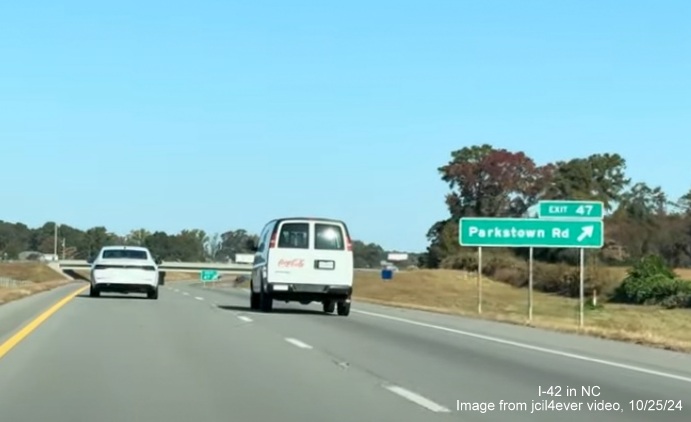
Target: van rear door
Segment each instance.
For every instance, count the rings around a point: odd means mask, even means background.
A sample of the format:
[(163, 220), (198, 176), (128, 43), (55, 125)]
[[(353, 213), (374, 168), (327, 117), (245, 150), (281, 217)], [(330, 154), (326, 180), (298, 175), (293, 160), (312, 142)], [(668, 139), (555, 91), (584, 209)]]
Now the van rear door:
[(287, 220), (282, 222), (277, 229), (277, 235), (275, 245), (269, 253), (268, 280), (271, 283), (310, 284), (325, 285), (352, 286), (353, 274), (353, 257), (347, 230), (343, 223), (332, 221)]

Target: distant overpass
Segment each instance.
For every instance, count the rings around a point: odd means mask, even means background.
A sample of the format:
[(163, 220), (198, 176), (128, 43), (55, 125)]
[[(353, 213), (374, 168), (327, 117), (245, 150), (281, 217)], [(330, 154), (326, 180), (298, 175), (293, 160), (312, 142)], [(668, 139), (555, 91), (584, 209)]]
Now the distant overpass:
[[(236, 274), (234, 275), (250, 274), (252, 269), (252, 264), (218, 263), (188, 262), (163, 262), (158, 267), (160, 271), (167, 272), (198, 272), (204, 270), (216, 270), (220, 274)], [(91, 268), (91, 264), (84, 260), (60, 260), (59, 264), (60, 270), (87, 270)]]
[[(165, 272), (198, 272), (204, 270), (216, 270), (219, 274), (240, 275), (250, 275), (253, 264), (223, 263), (184, 262), (163, 262), (158, 266), (160, 271)], [(92, 266), (85, 260), (60, 260), (59, 263), (60, 270), (89, 270)], [(367, 269), (355, 268), (355, 271), (380, 271), (380, 269)]]

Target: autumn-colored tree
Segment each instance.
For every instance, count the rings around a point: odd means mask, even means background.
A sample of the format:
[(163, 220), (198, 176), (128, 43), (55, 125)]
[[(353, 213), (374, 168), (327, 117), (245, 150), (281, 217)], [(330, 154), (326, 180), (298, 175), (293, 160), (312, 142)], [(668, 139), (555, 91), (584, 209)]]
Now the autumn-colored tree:
[(446, 202), (454, 219), (466, 216), (517, 217), (525, 214), (529, 207), (535, 204), (548, 185), (551, 177), (552, 166), (541, 167), (536, 165), (532, 159), (522, 152), (511, 152), (504, 149), (496, 149), (486, 144), (480, 146), (466, 147), (451, 153), (451, 161), (438, 169), (444, 182), (448, 183), (451, 192), (446, 196)]
[(443, 181), (447, 183), (451, 191), (445, 197), (451, 218), (435, 223), (427, 234), (431, 244), (423, 261), (428, 266), (435, 266), (443, 257), (453, 253), (459, 249), (458, 240), (458, 218), (473, 216), (504, 217), (518, 217), (526, 215), (529, 208), (536, 204), (548, 187), (552, 177), (553, 167), (549, 165), (539, 166), (523, 152), (513, 152), (503, 149), (496, 149), (489, 144), (466, 147), (451, 153), (451, 161), (438, 169)]

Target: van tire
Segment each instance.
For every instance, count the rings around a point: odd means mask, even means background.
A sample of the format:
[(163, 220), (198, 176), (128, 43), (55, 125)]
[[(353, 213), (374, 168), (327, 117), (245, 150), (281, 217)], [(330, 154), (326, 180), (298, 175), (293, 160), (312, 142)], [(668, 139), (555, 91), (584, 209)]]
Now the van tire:
[(337, 314), (340, 316), (348, 316), (350, 313), (350, 303), (342, 302), (338, 302), (337, 307)]
[(260, 303), (260, 308), (262, 312), (266, 312), (267, 313), (272, 311), (273, 301), (273, 300), (269, 294), (264, 289), (262, 285), (259, 301)]
[(260, 296), (259, 294), (252, 291), (251, 290), (250, 299), (250, 309), (254, 310), (258, 310), (260, 307)]
[(334, 312), (336, 303), (332, 300), (328, 300), (323, 302), (323, 311), (326, 313), (330, 314)]

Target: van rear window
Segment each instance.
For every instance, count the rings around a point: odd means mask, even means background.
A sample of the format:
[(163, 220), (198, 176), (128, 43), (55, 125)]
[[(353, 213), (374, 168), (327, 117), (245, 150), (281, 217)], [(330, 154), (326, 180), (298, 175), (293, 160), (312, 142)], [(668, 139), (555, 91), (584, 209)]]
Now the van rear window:
[(345, 247), (344, 238), (341, 226), (332, 224), (323, 224), (317, 223), (315, 226), (315, 249), (324, 250), (343, 250)]
[(284, 223), (281, 227), (281, 229), (278, 241), (278, 247), (282, 248), (305, 249), (309, 248), (309, 223)]

